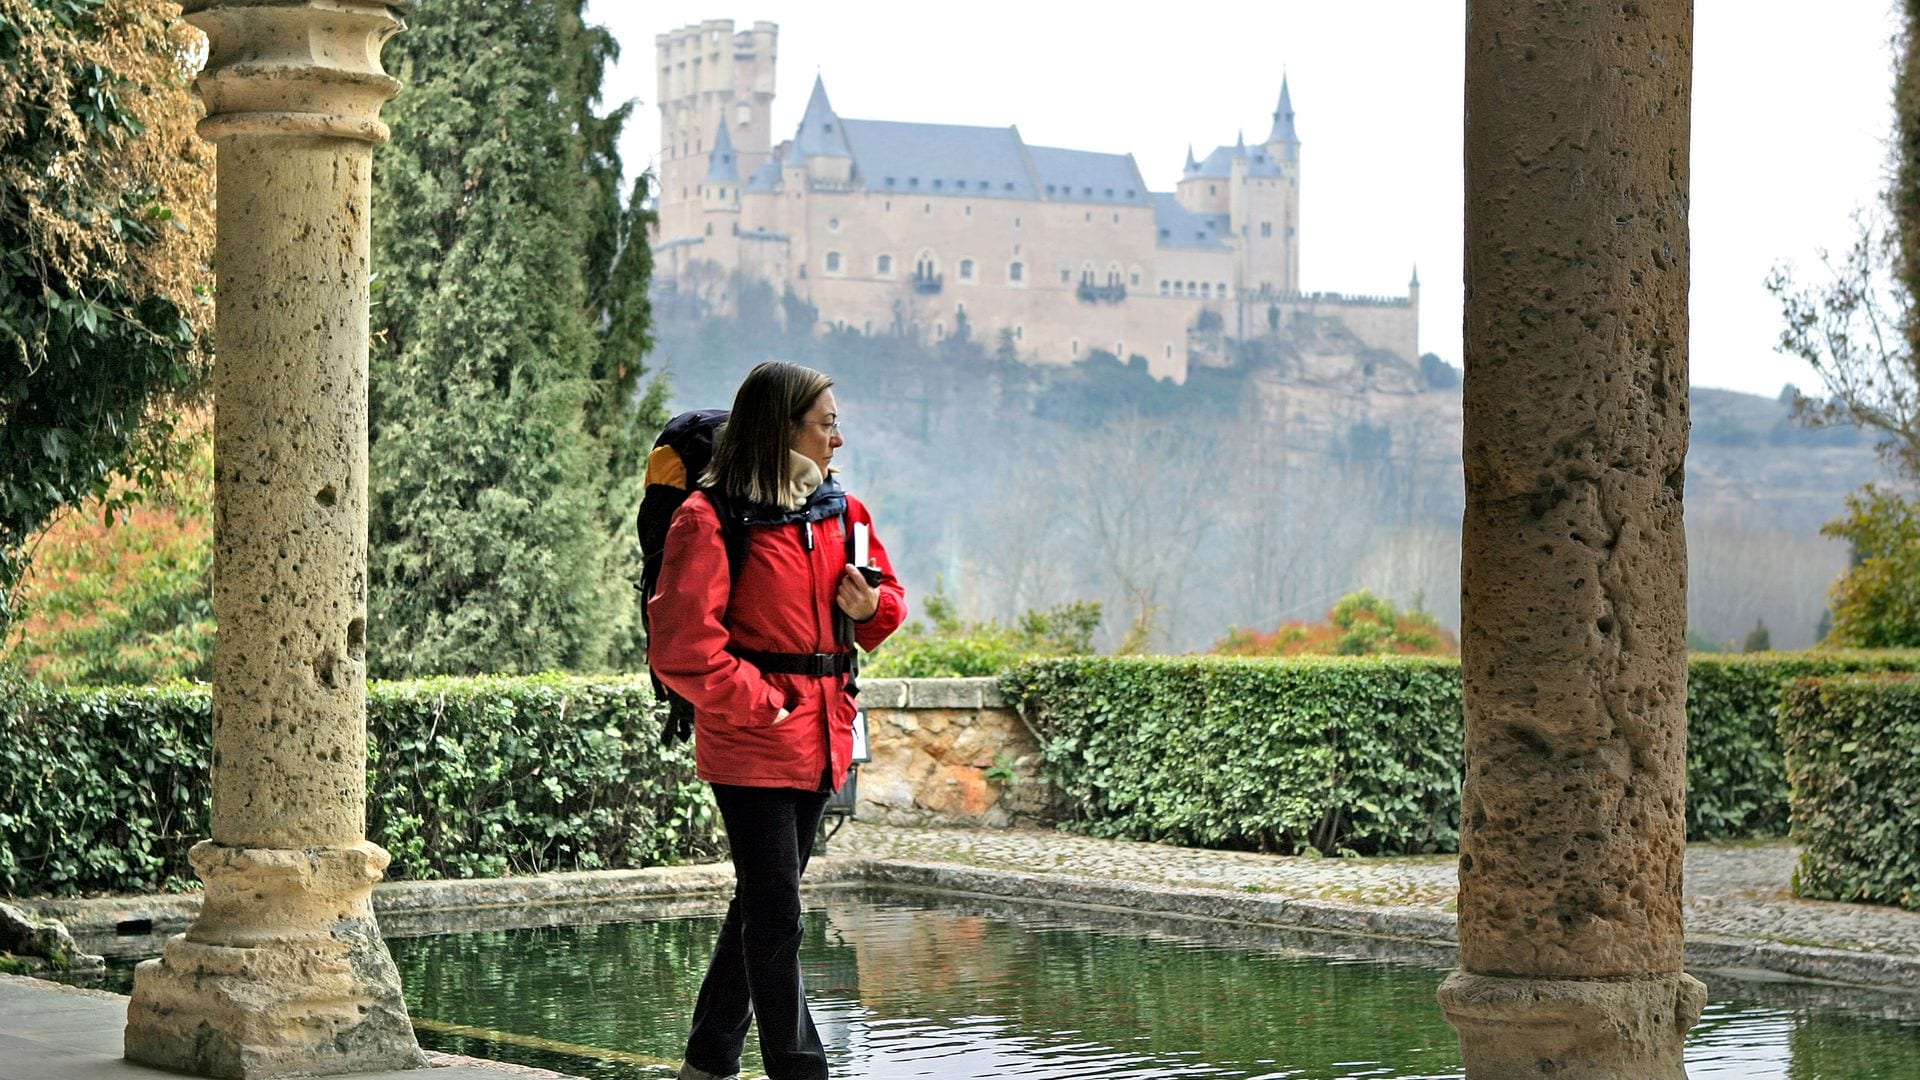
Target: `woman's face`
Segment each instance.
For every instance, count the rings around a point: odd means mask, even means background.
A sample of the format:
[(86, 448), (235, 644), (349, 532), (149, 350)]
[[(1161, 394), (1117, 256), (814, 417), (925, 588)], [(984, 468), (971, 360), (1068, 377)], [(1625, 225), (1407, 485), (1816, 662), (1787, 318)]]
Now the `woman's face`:
[(791, 449), (814, 461), (819, 467), (823, 476), (827, 473), (835, 450), (844, 443), (838, 427), (837, 403), (832, 390), (828, 389), (820, 394), (796, 423), (792, 440)]

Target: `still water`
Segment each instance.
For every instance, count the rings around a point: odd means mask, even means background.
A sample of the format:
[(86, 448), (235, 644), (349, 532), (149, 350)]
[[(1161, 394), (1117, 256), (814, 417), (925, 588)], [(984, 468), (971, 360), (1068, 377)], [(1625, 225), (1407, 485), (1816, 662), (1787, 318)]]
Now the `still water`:
[[(1462, 1075), (1455, 1035), (1439, 1014), (1432, 995), (1452, 955), (1358, 939), (1330, 946), (1327, 938), (1125, 914), (1084, 912), (893, 891), (849, 889), (810, 893), (803, 961), (813, 1007), (836, 1077), (882, 1080), (1018, 1077), (1039, 1080), (1434, 1078)], [(597, 1080), (651, 1080), (672, 1075), (719, 919), (710, 912), (604, 923), (390, 938), (424, 1046), (535, 1065)], [(1920, 1077), (1920, 996), (1794, 983), (1733, 980), (1706, 975), (1713, 999), (1687, 1043), (1690, 1077), (1868, 1080)], [(745, 1075), (754, 1076), (759, 1056), (750, 1038)]]

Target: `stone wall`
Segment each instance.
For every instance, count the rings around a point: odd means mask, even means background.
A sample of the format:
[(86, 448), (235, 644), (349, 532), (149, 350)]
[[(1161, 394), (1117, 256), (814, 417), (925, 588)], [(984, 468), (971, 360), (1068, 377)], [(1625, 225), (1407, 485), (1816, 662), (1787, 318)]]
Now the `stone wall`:
[(868, 710), (872, 761), (859, 767), (857, 819), (888, 824), (984, 827), (1049, 824), (1059, 818), (1059, 795), (1040, 775), (1038, 743), (991, 677), (964, 679), (863, 679), (859, 701)]

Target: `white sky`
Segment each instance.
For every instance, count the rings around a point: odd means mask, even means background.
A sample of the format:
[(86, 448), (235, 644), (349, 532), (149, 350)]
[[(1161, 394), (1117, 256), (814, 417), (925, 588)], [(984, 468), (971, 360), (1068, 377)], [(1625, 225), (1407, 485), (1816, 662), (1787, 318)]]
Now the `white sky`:
[[(754, 0), (731, 10), (713, 0), (590, 0), (588, 20), (611, 27), (624, 53), (604, 87), (609, 101), (639, 100), (621, 152), (630, 173), (651, 165), (659, 149), (653, 35), (709, 18), (732, 18), (738, 30), (765, 19), (780, 26), (775, 139), (791, 137), (817, 71), (837, 112), (851, 118), (1018, 127), (1029, 143), (1132, 154), (1153, 190), (1172, 191), (1190, 141), (1199, 156), (1244, 130), (1250, 142), (1265, 137), (1284, 71), (1289, 77), (1302, 149), (1302, 277), (1305, 290), (1401, 295), (1415, 263), (1422, 279), (1421, 345), (1457, 365), (1461, 362), (1463, 3), (1459, 0), (1255, 0), (1204, 5), (979, 0), (958, 4)], [(1692, 371), (1695, 384), (1773, 395), (1789, 380), (1811, 391), (1820, 384), (1808, 367), (1775, 351), (1780, 314), (1762, 285), (1772, 265), (1788, 261), (1812, 275), (1820, 248), (1843, 249), (1851, 239), (1851, 212), (1876, 201), (1891, 120), (1889, 40), (1897, 25), (1889, 0), (1696, 0), (1692, 200)]]

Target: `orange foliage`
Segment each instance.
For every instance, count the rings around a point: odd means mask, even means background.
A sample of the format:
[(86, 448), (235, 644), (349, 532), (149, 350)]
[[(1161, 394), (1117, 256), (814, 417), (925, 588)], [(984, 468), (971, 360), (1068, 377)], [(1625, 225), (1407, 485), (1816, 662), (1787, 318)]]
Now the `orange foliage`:
[(1270, 633), (1234, 627), (1212, 650), (1216, 654), (1247, 656), (1361, 655), (1457, 656), (1457, 640), (1429, 614), (1417, 609), (1401, 612), (1367, 590), (1344, 597), (1329, 611), (1325, 622), (1287, 621)]

